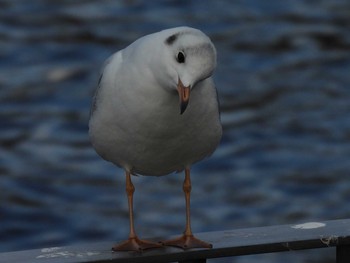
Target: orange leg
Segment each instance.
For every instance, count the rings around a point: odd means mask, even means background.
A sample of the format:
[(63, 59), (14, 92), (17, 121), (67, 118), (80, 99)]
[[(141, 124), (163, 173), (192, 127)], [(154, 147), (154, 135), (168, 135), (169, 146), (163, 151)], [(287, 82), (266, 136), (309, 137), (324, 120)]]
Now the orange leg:
[(134, 226), (133, 205), (133, 196), (135, 189), (135, 188), (131, 180), (131, 176), (130, 172), (126, 172), (126, 190), (128, 199), (129, 213), (130, 231), (129, 238), (125, 241), (121, 243), (114, 246), (113, 246), (112, 250), (115, 251), (141, 251), (147, 249), (153, 248), (157, 248), (161, 247), (161, 245), (157, 243), (145, 240), (141, 240), (137, 237)]
[(194, 236), (191, 229), (190, 216), (190, 197), (191, 187), (190, 172), (190, 168), (186, 168), (185, 171), (185, 179), (183, 185), (183, 190), (185, 194), (186, 206), (186, 226), (184, 234), (180, 237), (170, 240), (161, 242), (163, 245), (168, 246), (172, 246), (179, 247), (184, 249), (195, 248), (212, 248), (211, 244), (204, 241), (200, 240), (195, 237)]

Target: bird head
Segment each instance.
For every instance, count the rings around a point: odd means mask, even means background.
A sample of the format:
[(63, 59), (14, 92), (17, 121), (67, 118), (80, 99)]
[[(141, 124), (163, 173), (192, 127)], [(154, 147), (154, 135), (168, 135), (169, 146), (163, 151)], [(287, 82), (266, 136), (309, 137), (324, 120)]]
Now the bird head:
[(197, 83), (211, 76), (216, 66), (216, 50), (209, 37), (199, 30), (187, 27), (180, 27), (161, 31), (164, 39), (163, 46), (164, 53), (162, 55), (166, 56), (167, 63), (163, 65), (167, 73), (166, 75), (171, 78), (171, 89), (176, 89), (179, 96), (180, 106), (180, 112), (182, 115), (185, 111), (189, 102), (191, 90), (196, 87)]

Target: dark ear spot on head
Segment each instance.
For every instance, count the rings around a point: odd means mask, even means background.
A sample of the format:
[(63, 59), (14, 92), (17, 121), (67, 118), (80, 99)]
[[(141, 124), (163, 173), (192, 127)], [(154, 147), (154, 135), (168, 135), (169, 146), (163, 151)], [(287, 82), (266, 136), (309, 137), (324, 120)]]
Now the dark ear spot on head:
[(165, 40), (165, 42), (166, 44), (171, 45), (176, 41), (178, 34), (174, 34), (170, 36)]

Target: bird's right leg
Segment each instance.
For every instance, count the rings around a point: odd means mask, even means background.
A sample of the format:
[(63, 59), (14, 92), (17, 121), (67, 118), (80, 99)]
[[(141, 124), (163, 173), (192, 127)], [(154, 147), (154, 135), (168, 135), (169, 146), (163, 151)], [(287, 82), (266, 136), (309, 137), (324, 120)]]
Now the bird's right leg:
[(157, 248), (161, 247), (161, 245), (157, 243), (145, 240), (140, 240), (137, 236), (135, 230), (134, 224), (133, 207), (133, 195), (135, 191), (135, 188), (131, 180), (131, 176), (130, 172), (126, 171), (126, 191), (128, 200), (129, 214), (130, 229), (129, 238), (125, 241), (121, 243), (114, 246), (113, 246), (112, 250), (115, 251), (141, 251), (147, 249), (153, 248)]

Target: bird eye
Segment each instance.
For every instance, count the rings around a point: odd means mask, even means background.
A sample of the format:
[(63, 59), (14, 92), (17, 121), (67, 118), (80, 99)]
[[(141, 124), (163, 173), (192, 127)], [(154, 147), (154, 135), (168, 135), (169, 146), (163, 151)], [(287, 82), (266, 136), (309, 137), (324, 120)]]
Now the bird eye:
[(181, 50), (177, 55), (177, 59), (178, 63), (184, 63), (185, 61), (185, 56), (183, 52)]

